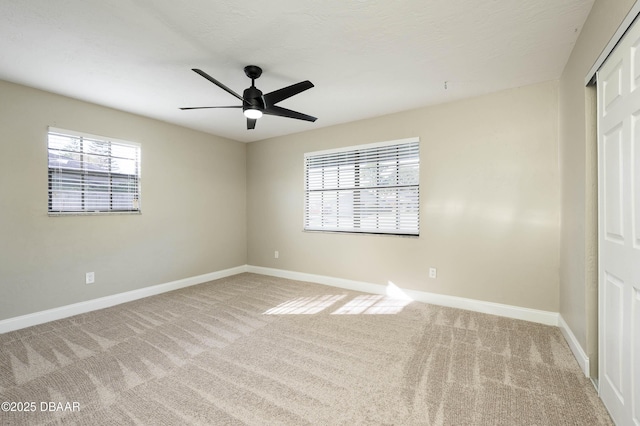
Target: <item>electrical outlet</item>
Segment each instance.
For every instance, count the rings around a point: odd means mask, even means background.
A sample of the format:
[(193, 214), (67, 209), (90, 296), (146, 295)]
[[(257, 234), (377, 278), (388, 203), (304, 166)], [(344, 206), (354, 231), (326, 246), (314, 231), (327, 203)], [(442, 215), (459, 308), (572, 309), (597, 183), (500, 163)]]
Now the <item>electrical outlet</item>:
[(91, 284), (95, 283), (95, 273), (93, 272), (87, 272), (86, 275), (86, 284)]
[(437, 278), (437, 269), (435, 268), (429, 268), (429, 278)]
[(279, 251), (275, 251), (274, 254), (274, 258), (277, 259), (279, 258)]

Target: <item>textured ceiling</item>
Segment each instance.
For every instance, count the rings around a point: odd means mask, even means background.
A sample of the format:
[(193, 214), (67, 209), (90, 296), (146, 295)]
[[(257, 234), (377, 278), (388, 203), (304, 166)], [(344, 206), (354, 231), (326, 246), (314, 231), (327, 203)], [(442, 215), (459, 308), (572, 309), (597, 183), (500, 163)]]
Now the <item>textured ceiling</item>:
[[(242, 1), (236, 0), (0, 0), (0, 79), (30, 86), (246, 142), (327, 126), (559, 78), (594, 0), (327, 0), (323, 1), (299, 0)], [(239, 93), (251, 84), (242, 69), (247, 64), (259, 65), (265, 71), (255, 85), (265, 93), (304, 80), (311, 80), (316, 86), (278, 105), (318, 117), (315, 123), (270, 116), (259, 119), (255, 130), (248, 130), (240, 109), (181, 111), (180, 106), (234, 105), (240, 101), (190, 70), (198, 67)]]

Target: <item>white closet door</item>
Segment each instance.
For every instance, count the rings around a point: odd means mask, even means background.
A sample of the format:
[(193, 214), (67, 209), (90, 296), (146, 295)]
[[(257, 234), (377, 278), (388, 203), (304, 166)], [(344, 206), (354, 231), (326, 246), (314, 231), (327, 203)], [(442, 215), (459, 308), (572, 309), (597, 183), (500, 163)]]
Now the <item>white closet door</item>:
[(640, 25), (635, 22), (598, 72), (598, 159), (599, 203), (599, 378), (600, 395), (617, 425), (640, 425)]

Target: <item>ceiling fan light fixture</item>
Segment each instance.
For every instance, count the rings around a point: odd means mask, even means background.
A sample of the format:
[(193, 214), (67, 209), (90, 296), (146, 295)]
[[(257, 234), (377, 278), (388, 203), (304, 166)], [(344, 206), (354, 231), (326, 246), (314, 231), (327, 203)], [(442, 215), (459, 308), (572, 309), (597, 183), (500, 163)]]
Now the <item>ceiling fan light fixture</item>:
[(262, 117), (263, 113), (258, 109), (254, 107), (247, 107), (243, 112), (246, 117), (250, 119), (258, 119)]

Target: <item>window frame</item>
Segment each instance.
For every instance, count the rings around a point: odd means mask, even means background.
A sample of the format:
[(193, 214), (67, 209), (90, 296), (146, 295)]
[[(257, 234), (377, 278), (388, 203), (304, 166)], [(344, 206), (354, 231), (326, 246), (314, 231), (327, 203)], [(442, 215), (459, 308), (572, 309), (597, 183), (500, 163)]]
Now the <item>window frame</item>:
[[(141, 172), (142, 161), (141, 154), (141, 143), (134, 142), (49, 126), (47, 130), (46, 146), (47, 150), (47, 216), (83, 216), (106, 215), (138, 215), (142, 213), (141, 186), (142, 177)], [(54, 202), (53, 197), (55, 179), (52, 175), (57, 172), (79, 177), (81, 189), (75, 192), (81, 196), (82, 210), (59, 210), (53, 209)], [(67, 152), (80, 154), (82, 169), (66, 169), (50, 165), (50, 150), (62, 151), (51, 147), (51, 134), (67, 137), (80, 139), (80, 149)], [(86, 155), (99, 156), (95, 154), (84, 152), (83, 144), (85, 139), (94, 142), (108, 144), (109, 155), (104, 157), (109, 159), (109, 171), (93, 170), (89, 171), (84, 168)], [(105, 193), (109, 195), (109, 209), (90, 210), (86, 208), (88, 188), (91, 183), (86, 179), (90, 177), (97, 178), (102, 180), (107, 179), (109, 188)], [(133, 177), (135, 191), (129, 193), (133, 194), (133, 209), (113, 209), (113, 195), (114, 179), (130, 180)], [(135, 163), (135, 170), (134, 174), (113, 172), (112, 165), (111, 159), (123, 159), (114, 155), (112, 151), (113, 144), (136, 149)]]
[[(304, 153), (303, 166), (304, 179), (303, 186), (303, 232), (318, 233), (330, 233), (360, 235), (374, 235), (408, 237), (418, 238), (420, 234), (420, 137), (409, 138), (379, 142)], [(366, 162), (358, 163), (358, 167), (354, 167), (354, 178), (352, 210), (363, 205), (360, 201), (361, 192), (356, 190), (396, 189), (407, 187), (415, 187), (416, 201), (411, 205), (415, 210), (415, 229), (407, 230), (401, 229), (399, 223), (400, 215), (397, 209), (394, 209), (396, 225), (395, 230), (373, 230), (368, 227), (358, 230), (364, 215), (360, 212), (352, 217), (354, 224), (350, 228), (340, 229), (309, 226), (309, 221), (313, 219), (309, 218), (310, 192), (331, 191), (325, 188), (314, 190), (309, 190), (309, 158), (350, 153), (357, 155), (368, 150), (395, 146), (400, 147), (408, 145), (415, 145), (417, 150), (417, 183), (413, 185), (405, 185), (397, 184), (393, 186), (359, 186), (359, 174)], [(376, 180), (381, 179), (379, 163), (376, 168)], [(380, 206), (380, 198), (376, 195), (376, 205)], [(397, 177), (401, 166), (394, 169)], [(342, 190), (336, 187), (336, 195)], [(378, 212), (375, 221), (380, 219)], [(358, 226), (354, 225), (359, 222)]]

